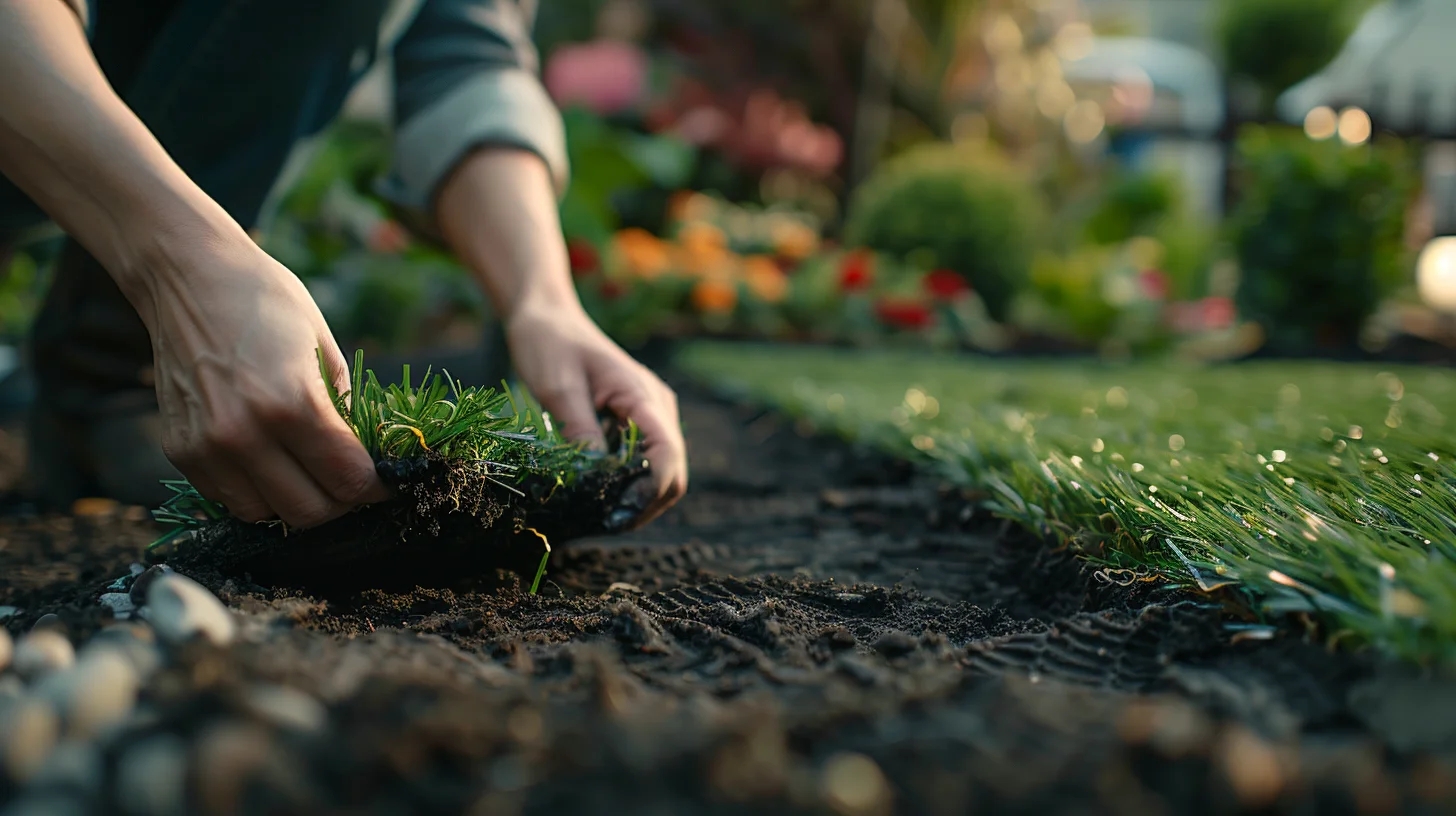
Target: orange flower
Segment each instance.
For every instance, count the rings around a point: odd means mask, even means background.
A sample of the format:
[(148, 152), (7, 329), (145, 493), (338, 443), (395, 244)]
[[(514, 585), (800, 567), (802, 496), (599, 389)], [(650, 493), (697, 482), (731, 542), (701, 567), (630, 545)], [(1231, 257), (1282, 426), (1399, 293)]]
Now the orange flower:
[(722, 314), (730, 314), (737, 305), (737, 290), (732, 282), (716, 278), (705, 278), (697, 283), (692, 291), (691, 298), (694, 307), (703, 313)]
[(671, 265), (671, 258), (667, 245), (662, 241), (645, 230), (638, 228), (630, 228), (617, 233), (614, 242), (616, 253), (631, 276), (647, 280), (655, 279), (667, 272)]
[(819, 249), (820, 239), (816, 231), (801, 222), (791, 218), (782, 218), (774, 221), (770, 229), (770, 236), (776, 255), (789, 261), (800, 262), (811, 256)]
[(680, 191), (672, 196), (669, 201), (667, 213), (669, 222), (680, 223), (705, 220), (711, 218), (716, 207), (713, 199), (701, 193), (692, 191)]
[(728, 244), (726, 236), (722, 230), (713, 224), (701, 222), (693, 222), (682, 227), (677, 234), (677, 241), (682, 246), (696, 250), (707, 249), (713, 249), (726, 250)]
[(787, 277), (779, 266), (773, 259), (766, 256), (757, 255), (744, 258), (743, 275), (749, 291), (757, 298), (767, 303), (774, 304), (782, 302), (787, 295), (789, 283)]

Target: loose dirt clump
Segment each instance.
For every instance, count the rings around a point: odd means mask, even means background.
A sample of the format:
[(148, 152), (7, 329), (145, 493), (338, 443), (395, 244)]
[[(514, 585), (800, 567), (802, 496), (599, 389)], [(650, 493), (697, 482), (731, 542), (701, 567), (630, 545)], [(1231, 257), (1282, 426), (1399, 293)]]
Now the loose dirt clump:
[(220, 520), (150, 554), (150, 559), (211, 580), (241, 578), (268, 587), (302, 587), (322, 593), (342, 586), (408, 589), (419, 583), (435, 585), (492, 572), (499, 566), (512, 566), (533, 574), (548, 541), (562, 544), (588, 535), (605, 533), (604, 522), (629, 482), (643, 473), (641, 469), (618, 468), (582, 471), (566, 484), (549, 477), (531, 476), (519, 481), (483, 476), (477, 464), (432, 457), (381, 462), (379, 471), (397, 499), (362, 509), (321, 527), (305, 530), (290, 529), (281, 524), (247, 524), (231, 519)]
[[(690, 495), (663, 520), (629, 537), (585, 539), (557, 551), (539, 594), (523, 592), (518, 571), (480, 561), (465, 569), (422, 546), (413, 582), (269, 583), (262, 572), (198, 574), (238, 616), (240, 635), (231, 647), (177, 650), (142, 692), (141, 717), (106, 748), (83, 812), (125, 812), (121, 772), (133, 752), (162, 738), (184, 747), (189, 812), (229, 802), (237, 813), (806, 813), (863, 816), (894, 813), (1440, 813), (1456, 805), (1456, 720), (1441, 703), (1456, 687), (1441, 678), (1307, 642), (1292, 628), (1268, 640), (1236, 639), (1218, 602), (1148, 585), (1122, 587), (1070, 555), (980, 513), (975, 502), (872, 455), (802, 436), (774, 416), (742, 412), (684, 394), (694, 481)], [(0, 603), (23, 608), (7, 625), (17, 634), (50, 610), (81, 636), (105, 622), (92, 603), (107, 580), (125, 572), (154, 531), (120, 522), (84, 526), (39, 519), (0, 522)]]

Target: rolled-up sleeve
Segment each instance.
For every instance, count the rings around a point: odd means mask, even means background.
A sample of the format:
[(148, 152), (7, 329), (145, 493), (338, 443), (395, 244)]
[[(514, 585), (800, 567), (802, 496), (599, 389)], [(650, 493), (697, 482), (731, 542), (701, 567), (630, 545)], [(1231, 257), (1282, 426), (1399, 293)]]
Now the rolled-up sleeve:
[(562, 118), (539, 78), (539, 57), (530, 36), (535, 0), (425, 0), (392, 51), (395, 92), (395, 151), (393, 169), (384, 183), (384, 196), (423, 224), (433, 224), (432, 203), (441, 183), (468, 153), (482, 146), (508, 146), (533, 152), (546, 162), (559, 194), (564, 191), (569, 173)]

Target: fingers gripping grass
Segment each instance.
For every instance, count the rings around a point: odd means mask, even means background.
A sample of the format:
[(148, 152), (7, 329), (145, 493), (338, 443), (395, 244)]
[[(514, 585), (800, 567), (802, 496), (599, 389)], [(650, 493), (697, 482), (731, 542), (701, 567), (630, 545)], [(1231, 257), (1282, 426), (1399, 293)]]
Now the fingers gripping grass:
[(1263, 623), (1293, 612), (1320, 619), (1333, 642), (1367, 642), (1396, 655), (1426, 661), (1456, 662), (1456, 426), (1448, 412), (1456, 405), (1456, 376), (1449, 371), (1320, 363), (1272, 363), (1196, 368), (1169, 363), (1116, 367), (1090, 363), (1010, 362), (894, 354), (852, 355), (808, 349), (760, 351), (700, 344), (687, 350), (680, 361), (691, 372), (843, 434), (932, 466), (952, 482), (983, 491), (995, 512), (1071, 544), (1111, 574), (1240, 593)]
[[(491, 481), (503, 489), (522, 495), (516, 485), (529, 477), (542, 477), (562, 488), (586, 468), (631, 460), (637, 446), (637, 428), (629, 424), (620, 450), (609, 455), (588, 451), (580, 444), (566, 441), (535, 401), (503, 384), (502, 390), (468, 387), (449, 377), (427, 373), (417, 385), (405, 365), (400, 384), (383, 385), (364, 365), (361, 351), (355, 357), (349, 392), (337, 392), (320, 355), (320, 369), (333, 403), (376, 462), (419, 458), (427, 455), (466, 465), (475, 477)], [(202, 496), (186, 481), (167, 482), (175, 495), (152, 515), (171, 529), (151, 546), (155, 547), (173, 541), (189, 532), (228, 516), (227, 508)], [(546, 548), (531, 591), (535, 593), (551, 550), (542, 533), (528, 529), (543, 540)]]

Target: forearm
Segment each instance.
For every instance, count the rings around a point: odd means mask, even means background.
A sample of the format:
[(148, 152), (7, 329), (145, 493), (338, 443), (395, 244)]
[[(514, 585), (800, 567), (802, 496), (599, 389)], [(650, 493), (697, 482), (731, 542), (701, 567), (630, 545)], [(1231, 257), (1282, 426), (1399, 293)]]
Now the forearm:
[(487, 290), (503, 320), (527, 310), (580, 312), (582, 308), (570, 275), (551, 176), (545, 163), (533, 153), (513, 148), (482, 148), (469, 155), (446, 179), (438, 195), (435, 214), (445, 241)]
[(212, 244), (244, 236), (239, 226), (181, 171), (142, 123), (108, 84), (93, 56), (76, 15), (63, 0), (0, 0), (0, 109), (0, 170), (91, 252), (135, 303), (152, 285), (157, 270), (169, 266), (166, 245), (174, 239)]

